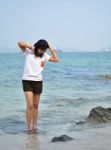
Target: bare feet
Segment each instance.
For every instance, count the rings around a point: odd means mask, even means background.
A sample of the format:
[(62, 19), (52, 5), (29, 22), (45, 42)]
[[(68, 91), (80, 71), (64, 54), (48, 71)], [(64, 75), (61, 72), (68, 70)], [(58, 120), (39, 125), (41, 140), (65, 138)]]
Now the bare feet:
[(32, 134), (33, 132), (33, 130), (29, 129), (28, 131), (27, 129), (27, 134)]
[(38, 130), (39, 129), (35, 128), (32, 130), (33, 134), (38, 134)]

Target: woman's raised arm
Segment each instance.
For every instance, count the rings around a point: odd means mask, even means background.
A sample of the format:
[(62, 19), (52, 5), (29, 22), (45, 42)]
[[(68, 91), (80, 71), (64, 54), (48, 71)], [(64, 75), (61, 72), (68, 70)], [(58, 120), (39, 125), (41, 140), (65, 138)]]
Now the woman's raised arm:
[(20, 42), (19, 40), (18, 45), (22, 50), (24, 53), (27, 47), (28, 48), (33, 51), (34, 51), (34, 47), (31, 45), (25, 42), (21, 41)]

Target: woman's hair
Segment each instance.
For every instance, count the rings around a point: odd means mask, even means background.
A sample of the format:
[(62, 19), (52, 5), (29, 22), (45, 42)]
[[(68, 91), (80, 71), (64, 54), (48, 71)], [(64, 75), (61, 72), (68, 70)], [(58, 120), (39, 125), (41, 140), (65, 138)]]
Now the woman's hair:
[[(38, 41), (34, 44), (35, 49), (34, 47), (34, 53), (37, 58), (39, 55), (38, 56), (38, 51), (39, 49), (46, 50), (48, 48), (49, 48), (48, 42), (46, 40), (42, 39)], [(42, 56), (43, 55), (40, 56), (41, 58)]]

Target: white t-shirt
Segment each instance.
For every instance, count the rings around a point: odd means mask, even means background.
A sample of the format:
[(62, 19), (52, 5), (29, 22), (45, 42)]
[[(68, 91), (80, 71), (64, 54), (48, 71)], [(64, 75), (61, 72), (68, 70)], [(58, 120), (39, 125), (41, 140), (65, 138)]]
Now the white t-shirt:
[(37, 57), (35, 56), (33, 51), (28, 49), (26, 49), (26, 51), (24, 53), (26, 57), (25, 62), (23, 74), (22, 79), (23, 80), (39, 81), (42, 81), (42, 76), (41, 72), (42, 72), (44, 68), (41, 64), (43, 61), (43, 63), (47, 62), (50, 58), (51, 56), (46, 53), (43, 53), (45, 54), (41, 57)]

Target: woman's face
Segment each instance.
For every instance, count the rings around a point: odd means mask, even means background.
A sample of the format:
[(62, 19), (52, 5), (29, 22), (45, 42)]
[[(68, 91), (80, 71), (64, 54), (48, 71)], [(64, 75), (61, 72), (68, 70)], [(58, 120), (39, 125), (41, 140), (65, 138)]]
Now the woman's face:
[(38, 49), (37, 54), (38, 52), (38, 56), (42, 57), (46, 50), (47, 49), (43, 50), (45, 49)]

